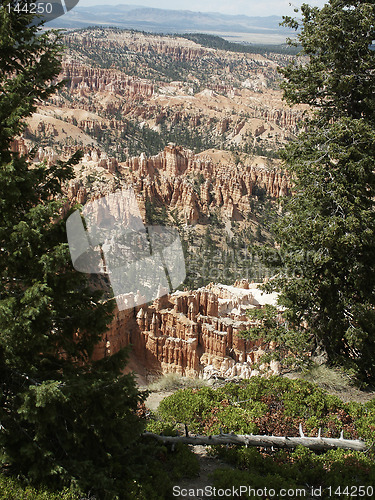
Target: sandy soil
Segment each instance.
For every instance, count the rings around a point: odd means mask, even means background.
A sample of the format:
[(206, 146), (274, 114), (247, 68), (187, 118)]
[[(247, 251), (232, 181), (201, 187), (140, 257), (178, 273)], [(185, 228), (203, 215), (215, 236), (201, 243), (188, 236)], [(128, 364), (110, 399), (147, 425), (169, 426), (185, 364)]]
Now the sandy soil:
[(157, 392), (152, 392), (148, 397), (145, 402), (146, 407), (152, 411), (156, 411), (161, 401), (165, 398), (173, 394), (174, 391), (159, 391)]

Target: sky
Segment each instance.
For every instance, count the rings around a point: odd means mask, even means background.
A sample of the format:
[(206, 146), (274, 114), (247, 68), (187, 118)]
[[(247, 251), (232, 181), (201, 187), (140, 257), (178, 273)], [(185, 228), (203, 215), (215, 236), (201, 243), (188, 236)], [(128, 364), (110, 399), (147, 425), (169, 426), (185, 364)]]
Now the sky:
[(294, 15), (293, 7), (297, 7), (304, 3), (316, 6), (321, 7), (328, 1), (324, 0), (307, 0), (303, 2), (299, 0), (155, 0), (80, 0), (78, 6), (103, 5), (112, 5), (127, 4), (166, 9), (199, 11), (202, 12), (218, 12), (224, 14), (255, 16), (286, 15)]

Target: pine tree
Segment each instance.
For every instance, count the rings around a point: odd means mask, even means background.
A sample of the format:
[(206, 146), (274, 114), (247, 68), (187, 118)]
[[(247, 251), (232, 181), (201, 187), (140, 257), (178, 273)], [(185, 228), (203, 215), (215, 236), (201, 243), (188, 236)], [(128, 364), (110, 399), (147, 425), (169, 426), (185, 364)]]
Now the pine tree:
[(350, 117), (356, 119), (363, 119), (371, 123), (375, 123), (374, 77), (373, 77), (375, 53), (372, 46), (375, 34), (374, 24), (375, 6), (372, 1), (350, 0), (331, 0), (321, 9), (304, 4), (301, 8), (302, 19), (300, 21), (285, 16), (283, 25), (300, 30), (298, 41), (301, 46), (303, 59), (297, 59), (285, 68), (279, 69), (285, 78), (281, 86), (284, 90), (284, 98), (291, 104), (301, 103), (311, 105), (318, 113), (319, 119), (327, 121), (341, 117)]
[(122, 375), (127, 356), (124, 350), (95, 363), (91, 358), (94, 346), (101, 338), (111, 318), (113, 306), (103, 301), (101, 293), (90, 288), (86, 276), (73, 270), (70, 260), (64, 219), (62, 215), (62, 184), (73, 177), (73, 166), (80, 158), (76, 154), (67, 162), (58, 162), (52, 166), (44, 164), (32, 165), (28, 157), (12, 152), (12, 140), (24, 130), (24, 119), (31, 115), (39, 102), (49, 97), (59, 85), (53, 82), (60, 70), (62, 47), (60, 34), (54, 31), (42, 34), (29, 15), (9, 12), (3, 4), (0, 8), (0, 234), (0, 382), (1, 386), (0, 431), (1, 466), (3, 471), (19, 475), (31, 481), (57, 485), (77, 483), (82, 490), (96, 492), (102, 498), (112, 498), (133, 482), (132, 447), (143, 427), (135, 412), (142, 398), (137, 389), (132, 375)]
[[(285, 203), (283, 216), (275, 228), (275, 238), (281, 250), (271, 253), (278, 274), (267, 286), (280, 291), (280, 302), (286, 307), (289, 318), (302, 329), (307, 327), (319, 345), (324, 347), (331, 362), (346, 365), (362, 378), (373, 381), (375, 377), (375, 362), (373, 358), (375, 347), (375, 180), (374, 172), (375, 148), (374, 112), (375, 108), (375, 53), (370, 45), (375, 37), (375, 5), (371, 2), (332, 0), (321, 9), (303, 5), (299, 39), (306, 59), (281, 70), (286, 79), (283, 85), (285, 98), (291, 103), (304, 103), (313, 106), (313, 113), (306, 123), (306, 132), (302, 133), (282, 153), (294, 184), (294, 195)], [(298, 28), (297, 21), (286, 18), (286, 24)]]

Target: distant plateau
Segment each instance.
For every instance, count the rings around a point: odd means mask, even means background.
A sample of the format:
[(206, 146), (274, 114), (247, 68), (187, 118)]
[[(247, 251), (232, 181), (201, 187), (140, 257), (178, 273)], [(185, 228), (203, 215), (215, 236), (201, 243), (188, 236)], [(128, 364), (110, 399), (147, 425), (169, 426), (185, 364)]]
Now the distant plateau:
[(278, 16), (256, 17), (233, 15), (225, 15), (213, 12), (195, 12), (187, 10), (170, 10), (129, 5), (97, 5), (99, 6), (82, 7), (78, 6), (63, 16), (46, 24), (50, 28), (60, 28), (69, 29), (86, 28), (90, 26), (116, 27), (156, 33), (206, 33), (220, 36), (232, 42), (258, 43), (283, 44), (288, 36), (293, 36), (295, 32), (279, 26), (282, 18)]

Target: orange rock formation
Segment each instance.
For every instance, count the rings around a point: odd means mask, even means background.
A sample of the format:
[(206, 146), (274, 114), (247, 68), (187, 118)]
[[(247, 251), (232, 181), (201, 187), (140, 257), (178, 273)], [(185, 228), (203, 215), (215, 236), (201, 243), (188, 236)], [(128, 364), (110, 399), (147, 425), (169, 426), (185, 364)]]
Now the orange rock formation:
[[(116, 312), (115, 317), (106, 335), (95, 350), (94, 358), (99, 359), (117, 351), (130, 343), (133, 347), (133, 352), (140, 365), (152, 373), (177, 373), (183, 376), (209, 378), (214, 376), (247, 378), (260, 372), (252, 369), (251, 365), (257, 362), (264, 351), (259, 346), (259, 342), (241, 339), (238, 334), (249, 326), (250, 322), (246, 315), (246, 310), (253, 307), (258, 307), (265, 303), (275, 303), (275, 296), (261, 293), (254, 284), (240, 284), (249, 288), (240, 288), (221, 285), (213, 285), (194, 291), (176, 292), (171, 295), (162, 297), (150, 305)], [(269, 367), (275, 374), (280, 369), (276, 362)]]
[[(171, 207), (177, 207), (187, 223), (192, 224), (196, 223), (202, 215), (208, 215), (210, 208), (220, 208), (223, 215), (233, 220), (240, 220), (244, 212), (251, 212), (251, 198), (256, 197), (260, 190), (275, 198), (287, 195), (290, 189), (288, 176), (280, 170), (253, 165), (231, 164), (215, 164), (210, 157), (195, 156), (192, 151), (170, 144), (160, 154), (148, 158), (143, 154), (139, 157), (134, 157), (125, 162), (123, 166), (132, 172), (132, 183), (138, 193), (149, 199)], [(202, 181), (199, 190), (191, 180), (200, 176)]]

